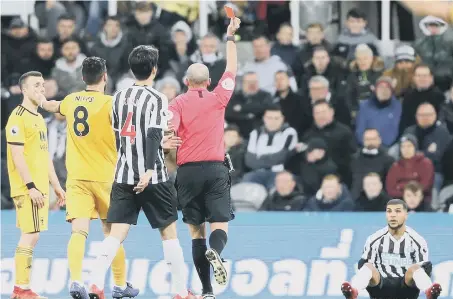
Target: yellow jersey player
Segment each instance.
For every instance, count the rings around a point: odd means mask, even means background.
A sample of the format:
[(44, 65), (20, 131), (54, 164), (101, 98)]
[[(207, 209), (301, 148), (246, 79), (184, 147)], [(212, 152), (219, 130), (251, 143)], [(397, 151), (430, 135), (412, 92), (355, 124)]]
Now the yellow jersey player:
[(448, 1), (424, 1), (404, 0), (400, 0), (400, 2), (415, 14), (423, 16), (429, 15), (441, 18), (447, 22), (453, 25), (453, 3)]
[(54, 188), (60, 205), (64, 205), (65, 193), (61, 187), (55, 172), (52, 162), (49, 157), (46, 125), (42, 116), (37, 112), (40, 95), (44, 92), (44, 80), (41, 73), (33, 71), (24, 74), (20, 77), (19, 83), (23, 96), (23, 102), (11, 113), (6, 127), (7, 149), (7, 159), (8, 171), (11, 188), (11, 195), (15, 205), (17, 216), (17, 225), (21, 232), (21, 236), (15, 254), (15, 285), (11, 299), (33, 299), (44, 298), (33, 292), (29, 287), (32, 264), (33, 250), (38, 240), (41, 231), (46, 231), (48, 227), (49, 193), (49, 180)]
[[(84, 257), (86, 240), (88, 235), (90, 219), (101, 219), (104, 233), (108, 235), (111, 227), (106, 221), (117, 155), (114, 133), (111, 123), (112, 97), (104, 94), (107, 78), (106, 63), (104, 59), (96, 57), (90, 57), (83, 60), (82, 71), (83, 79), (87, 85), (87, 90), (70, 94), (60, 102), (54, 101), (47, 101), (43, 97), (41, 104), (44, 109), (51, 112), (59, 112), (67, 118), (67, 140), (66, 163), (68, 174), (66, 186), (67, 190), (66, 215), (66, 220), (72, 223), (72, 234), (68, 246), (68, 258), (71, 280), (70, 293), (73, 298), (82, 299), (90, 299), (82, 281), (82, 262)], [(126, 282), (125, 250), (121, 245), (112, 263), (112, 268), (115, 286), (112, 294), (114, 298), (135, 297), (139, 291)]]

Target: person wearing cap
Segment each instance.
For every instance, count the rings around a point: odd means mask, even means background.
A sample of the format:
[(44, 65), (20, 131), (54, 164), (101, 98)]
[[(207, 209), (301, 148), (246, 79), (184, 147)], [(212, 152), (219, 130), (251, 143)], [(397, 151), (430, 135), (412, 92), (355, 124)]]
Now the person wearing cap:
[(383, 77), (384, 76), (390, 77), (396, 80), (396, 85), (394, 89), (394, 93), (397, 98), (402, 97), (407, 90), (412, 86), (413, 82), (414, 69), (416, 65), (420, 63), (421, 61), (420, 57), (415, 53), (415, 49), (408, 45), (401, 45), (396, 48), (395, 53), (395, 63), (393, 67), (387, 70), (383, 73)]
[(414, 48), (424, 63), (430, 66), (433, 72), (435, 84), (438, 87), (444, 92), (448, 90), (453, 79), (453, 43), (449, 35), (446, 33), (448, 29), (448, 24), (438, 17), (428, 16), (420, 21), (419, 26), (425, 36), (422, 37), (416, 40), (414, 44)]
[(410, 181), (416, 181), (422, 185), (424, 194), (427, 202), (431, 203), (431, 197), (434, 180), (434, 167), (432, 162), (421, 152), (417, 152), (418, 146), (418, 141), (415, 135), (409, 134), (404, 134), (400, 141), (400, 153), (401, 157), (399, 161), (394, 162), (387, 175), (386, 180), (386, 189), (389, 195), (393, 198), (397, 198), (402, 199), (403, 197), (405, 185)]
[(394, 87), (394, 82), (392, 78), (382, 76), (377, 81), (375, 85), (375, 91), (368, 100), (362, 101), (356, 119), (356, 137), (360, 145), (363, 145), (363, 134), (367, 128), (375, 128), (381, 136), (383, 145), (389, 147), (395, 142), (399, 134), (399, 123), (402, 111), (402, 106), (399, 100), (394, 95), (393, 89)]

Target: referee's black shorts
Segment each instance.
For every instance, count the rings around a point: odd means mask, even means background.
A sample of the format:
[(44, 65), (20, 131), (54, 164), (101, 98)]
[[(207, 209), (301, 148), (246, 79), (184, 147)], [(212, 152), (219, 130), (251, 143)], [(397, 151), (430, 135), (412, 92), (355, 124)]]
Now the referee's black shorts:
[(171, 181), (161, 183), (155, 184), (149, 184), (141, 193), (137, 194), (133, 191), (134, 185), (123, 184), (119, 183), (114, 183), (112, 187), (110, 205), (107, 217), (107, 223), (122, 223), (136, 225), (141, 208), (153, 229), (160, 228), (164, 228), (178, 219), (177, 210), (176, 191), (174, 185)]
[(230, 192), (231, 184), (231, 180), (228, 168), (222, 162), (206, 161), (204, 162), (192, 162), (181, 165), (177, 170), (176, 185), (178, 202), (182, 209), (183, 217), (183, 221), (188, 224), (197, 225), (207, 222), (211, 223), (218, 222), (227, 222), (234, 219), (234, 215), (231, 203)]

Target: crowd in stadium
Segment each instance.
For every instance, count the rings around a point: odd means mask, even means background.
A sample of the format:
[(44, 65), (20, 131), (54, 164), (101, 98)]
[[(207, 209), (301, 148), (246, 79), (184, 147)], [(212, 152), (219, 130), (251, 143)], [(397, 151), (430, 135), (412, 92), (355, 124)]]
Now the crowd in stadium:
[[(253, 55), (241, 63), (236, 91), (227, 108), (225, 118), (225, 146), (233, 162), (232, 184), (251, 183), (261, 185), (268, 196), (256, 209), (270, 211), (383, 211), (390, 198), (403, 198), (411, 211), (451, 211), (453, 196), (441, 196), (441, 190), (453, 185), (453, 40), (447, 37), (448, 24), (436, 17), (427, 17), (420, 23), (424, 36), (411, 43), (396, 46), (394, 60), (389, 64), (380, 56), (377, 37), (367, 29), (367, 16), (358, 9), (349, 10), (343, 30), (337, 40), (326, 40), (323, 24), (313, 23), (304, 28), (304, 40), (301, 46), (293, 45), (288, 11), (278, 9), (281, 4), (262, 4), (258, 2), (232, 1), (242, 24), (237, 37), (251, 42)], [(183, 79), (188, 66), (196, 61), (206, 64), (210, 70), (211, 90), (216, 86), (225, 68), (221, 42), (225, 19), (222, 15), (223, 2), (218, 0), (219, 15), (210, 17), (210, 34), (197, 37), (193, 26), (198, 17), (198, 4), (187, 2), (182, 4), (141, 2), (118, 3), (118, 16), (107, 16), (106, 1), (79, 2), (36, 1), (35, 10), (41, 28), (37, 33), (19, 18), (12, 18), (2, 32), (2, 94), (2, 130), (10, 113), (22, 101), (18, 80), (22, 73), (33, 70), (41, 72), (46, 80), (46, 98), (61, 101), (67, 94), (85, 89), (81, 73), (82, 60), (88, 56), (98, 56), (107, 60), (109, 82), (106, 93), (132, 85), (134, 78), (128, 69), (127, 56), (136, 45), (151, 44), (160, 49), (159, 72), (154, 86), (171, 100), (185, 90)], [(49, 150), (63, 187), (66, 179), (65, 160), (66, 121), (60, 114), (51, 115), (43, 111), (48, 123)], [(2, 208), (13, 208), (6, 168), (6, 140), (2, 131)], [(167, 156), (168, 169), (174, 174), (176, 170), (174, 151)]]

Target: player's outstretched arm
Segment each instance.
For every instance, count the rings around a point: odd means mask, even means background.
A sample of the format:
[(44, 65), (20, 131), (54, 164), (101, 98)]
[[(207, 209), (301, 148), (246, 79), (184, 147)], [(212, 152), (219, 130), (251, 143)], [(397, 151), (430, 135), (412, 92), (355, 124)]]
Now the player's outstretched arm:
[(52, 159), (49, 159), (49, 181), (51, 184), (57, 196), (57, 203), (61, 206), (63, 206), (65, 202), (65, 192), (62, 188), (59, 181), (55, 171)]
[(12, 157), (13, 162), (19, 173), (22, 179), (25, 183), (29, 189), (29, 193), (30, 197), (35, 205), (36, 205), (40, 208), (44, 206), (43, 194), (38, 190), (34, 184), (27, 164), (24, 155), (24, 145), (17, 145), (9, 144), (11, 149)]
[(226, 67), (225, 71), (227, 72), (231, 72), (232, 74), (236, 75), (237, 71), (237, 49), (236, 45), (234, 41), (234, 34), (239, 27), (241, 22), (239, 18), (232, 18), (231, 20), (230, 18), (230, 23), (227, 29), (226, 55)]
[(40, 107), (49, 112), (55, 113), (60, 112), (60, 101), (56, 101), (52, 100), (53, 101), (48, 101), (43, 94), (40, 94), (39, 98), (40, 102)]
[(400, 0), (400, 2), (415, 14), (422, 16), (427, 16), (429, 15), (441, 18), (448, 22), (453, 23), (453, 5), (451, 2), (430, 0), (426, 1), (401, 0)]

